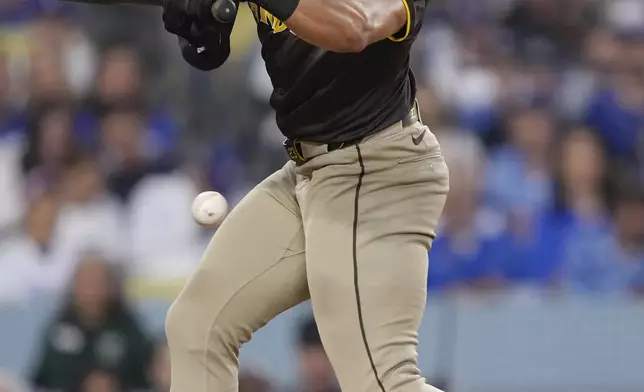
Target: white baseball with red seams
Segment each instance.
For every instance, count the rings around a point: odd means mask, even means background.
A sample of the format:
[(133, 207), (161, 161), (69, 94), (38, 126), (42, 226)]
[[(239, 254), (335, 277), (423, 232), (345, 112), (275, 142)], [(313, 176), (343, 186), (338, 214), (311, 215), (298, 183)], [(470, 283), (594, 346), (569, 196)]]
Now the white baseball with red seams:
[(202, 226), (209, 227), (215, 226), (221, 223), (225, 217), (228, 211), (228, 203), (224, 196), (217, 192), (213, 191), (208, 191), (199, 194), (192, 203), (192, 214), (195, 221)]

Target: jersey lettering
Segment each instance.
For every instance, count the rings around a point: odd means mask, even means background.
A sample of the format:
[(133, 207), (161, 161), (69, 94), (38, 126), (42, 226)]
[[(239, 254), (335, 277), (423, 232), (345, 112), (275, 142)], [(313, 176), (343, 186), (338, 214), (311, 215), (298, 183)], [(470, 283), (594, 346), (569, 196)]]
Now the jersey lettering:
[(251, 2), (248, 2), (249, 7), (257, 23), (261, 23), (266, 25), (270, 27), (273, 33), (276, 34), (287, 30), (287, 27), (285, 23), (281, 21), (264, 9)]

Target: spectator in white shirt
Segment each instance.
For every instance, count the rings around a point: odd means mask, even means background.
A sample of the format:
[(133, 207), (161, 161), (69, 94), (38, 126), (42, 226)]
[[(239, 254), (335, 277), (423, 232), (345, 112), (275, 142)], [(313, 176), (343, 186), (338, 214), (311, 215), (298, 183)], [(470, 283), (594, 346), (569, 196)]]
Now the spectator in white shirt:
[(52, 248), (52, 239), (58, 207), (56, 200), (52, 195), (43, 195), (31, 203), (23, 227), (16, 233), (0, 241), (0, 302), (7, 302), (25, 299), (34, 292), (42, 290), (48, 291), (58, 285), (56, 269), (59, 267), (54, 260)]
[(6, 57), (0, 52), (0, 188), (3, 192), (0, 192), (0, 237), (2, 232), (12, 227), (20, 220), (25, 208), (22, 195), (22, 179), (20, 167), (20, 157), (23, 148), (21, 135), (23, 118), (14, 109), (10, 101), (11, 94), (10, 90), (11, 86)]
[(120, 204), (110, 197), (104, 190), (103, 180), (96, 164), (90, 157), (82, 156), (70, 164), (65, 173), (60, 192), (61, 208), (56, 229), (55, 245), (64, 252), (78, 257), (80, 253), (90, 250), (98, 253), (110, 260), (122, 261), (128, 257), (130, 248), (123, 213)]
[(22, 192), (22, 178), (20, 164), (20, 158), (22, 147), (21, 139), (15, 135), (0, 135), (0, 233), (12, 227), (20, 220), (25, 208)]
[(133, 253), (133, 268), (132, 272), (134, 276), (160, 280), (187, 278), (200, 261), (200, 254), (206, 246), (199, 227), (193, 220), (190, 207), (199, 190), (190, 177), (182, 172), (176, 171), (168, 174), (154, 174), (140, 181), (133, 190), (129, 205), (129, 212)]
[(59, 294), (72, 275), (79, 258), (88, 251), (95, 252), (111, 260), (121, 261), (127, 258), (130, 249), (120, 206), (102, 192), (102, 180), (93, 162), (85, 156), (78, 156), (64, 171), (63, 179), (58, 194), (47, 193), (34, 200), (26, 218), (24, 228), (14, 235), (0, 242), (0, 298), (11, 299), (25, 298), (34, 293)]

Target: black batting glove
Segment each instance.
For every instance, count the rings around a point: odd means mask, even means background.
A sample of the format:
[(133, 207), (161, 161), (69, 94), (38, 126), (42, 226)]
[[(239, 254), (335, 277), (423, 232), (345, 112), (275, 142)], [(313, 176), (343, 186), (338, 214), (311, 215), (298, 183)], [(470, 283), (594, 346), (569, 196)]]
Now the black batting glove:
[(191, 65), (196, 68), (205, 71), (216, 69), (226, 61), (230, 53), (230, 35), (232, 31), (233, 23), (223, 24), (215, 21), (210, 12), (211, 0), (167, 0), (164, 5), (163, 16), (164, 27), (169, 32), (179, 37), (179, 44), (183, 58)]
[(204, 71), (211, 71), (223, 65), (229, 56), (230, 52), (229, 40), (223, 41), (220, 45), (215, 48), (209, 48), (192, 44), (188, 41), (181, 37), (179, 37), (179, 47), (180, 45), (182, 55), (185, 61), (195, 68)]
[(191, 42), (197, 43), (201, 45), (205, 45), (210, 41), (218, 41), (218, 34), (220, 33), (229, 36), (232, 30), (232, 23), (228, 24), (222, 24), (217, 22), (213, 17), (211, 13), (212, 0), (166, 0), (163, 9), (163, 20), (166, 31), (181, 37)]
[(209, 71), (218, 68), (226, 61), (230, 54), (230, 30), (215, 27), (204, 27), (195, 21), (191, 26), (187, 39), (181, 36), (178, 37), (182, 55), (185, 61), (197, 69), (204, 71)]
[(196, 19), (196, 16), (188, 12), (188, 7), (191, 0), (168, 0), (164, 2), (162, 18), (165, 30), (171, 33), (186, 39), (190, 39), (190, 31), (193, 23)]

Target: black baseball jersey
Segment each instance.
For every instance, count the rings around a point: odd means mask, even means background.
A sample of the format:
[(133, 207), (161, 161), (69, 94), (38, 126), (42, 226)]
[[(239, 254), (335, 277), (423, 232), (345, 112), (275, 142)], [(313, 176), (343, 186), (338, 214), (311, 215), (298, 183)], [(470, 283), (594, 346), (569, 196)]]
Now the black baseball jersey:
[(262, 44), (262, 56), (274, 88), (269, 102), (276, 112), (277, 126), (287, 138), (324, 143), (353, 141), (382, 129), (403, 119), (412, 107), (416, 92), (414, 76), (410, 68), (410, 51), (412, 43), (421, 27), (425, 9), (429, 0), (399, 0), (404, 2), (407, 12), (407, 24), (393, 36), (369, 46), (361, 53), (337, 53), (324, 50), (311, 45), (300, 39), (281, 22), (265, 10), (250, 2), (249, 5), (257, 22), (259, 38)]

